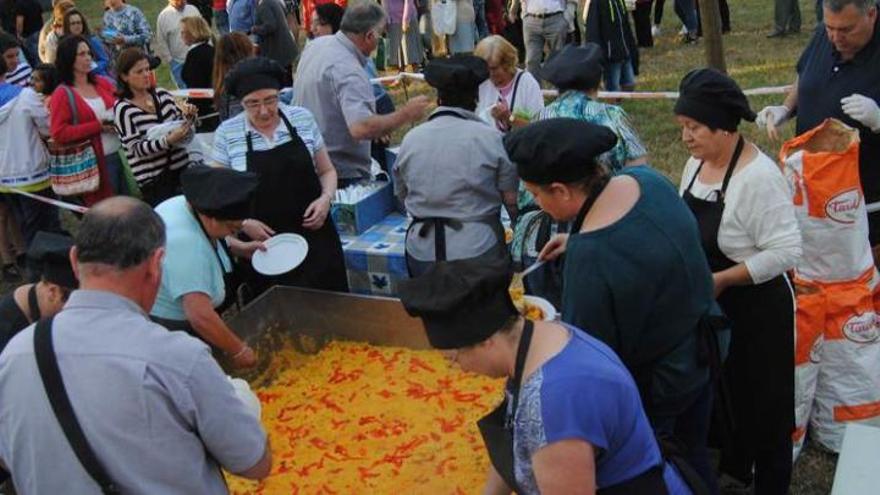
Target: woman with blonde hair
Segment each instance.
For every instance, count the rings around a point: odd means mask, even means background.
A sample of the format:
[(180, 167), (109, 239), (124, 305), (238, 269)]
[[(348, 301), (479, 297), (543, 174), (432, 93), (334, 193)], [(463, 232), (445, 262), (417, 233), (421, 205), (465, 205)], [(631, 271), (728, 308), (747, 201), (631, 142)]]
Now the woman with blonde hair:
[(73, 0), (61, 0), (53, 3), (53, 16), (46, 23), (41, 30), (38, 45), (38, 54), (41, 61), (45, 63), (55, 64), (55, 62), (58, 44), (60, 39), (64, 34), (63, 28), (64, 16), (69, 11), (75, 9), (75, 5)]
[(544, 107), (543, 97), (539, 83), (530, 73), (517, 68), (518, 54), (516, 48), (500, 35), (493, 35), (482, 40), (477, 44), (474, 54), (488, 62), (490, 77), (480, 85), (478, 106), (476, 112), (486, 122), (493, 123), (499, 130), (508, 131), (516, 124), (525, 124), (538, 115)]
[[(181, 19), (180, 37), (184, 44), (189, 46), (181, 72), (181, 77), (188, 88), (212, 88), (212, 75), (215, 52), (214, 43), (214, 37), (210, 27), (203, 17), (189, 16)], [(217, 116), (204, 118), (217, 112), (211, 100), (206, 98), (197, 98), (190, 101), (196, 106), (201, 117), (198, 128), (198, 132), (212, 132), (220, 124)]]
[(214, 92), (214, 103), (220, 115), (220, 122), (224, 121), (242, 112), (243, 108), (240, 103), (234, 96), (227, 94), (224, 85), (225, 76), (235, 64), (244, 59), (255, 55), (255, 47), (246, 34), (239, 32), (232, 32), (219, 38), (216, 45), (213, 66), (212, 76)]

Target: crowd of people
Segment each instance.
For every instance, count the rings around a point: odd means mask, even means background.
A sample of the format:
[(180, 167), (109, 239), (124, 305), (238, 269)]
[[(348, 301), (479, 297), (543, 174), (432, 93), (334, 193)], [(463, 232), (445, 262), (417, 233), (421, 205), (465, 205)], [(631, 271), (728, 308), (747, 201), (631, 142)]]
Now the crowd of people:
[[(423, 21), (442, 12), (414, 0), (291, 5), (279, 0), (169, 1), (152, 30), (141, 10), (120, 0), (106, 0), (102, 27), (96, 32), (72, 0), (56, 0), (47, 24), (20, 5), (0, 36), (0, 244), (4, 281), (28, 274), (30, 280), (0, 300), (0, 463), (20, 493), (90, 493), (112, 485), (125, 493), (224, 493), (219, 467), (255, 480), (269, 475), (272, 461), (266, 432), (237, 396), (212, 355), (222, 355), (236, 368), (253, 368), (259, 357), (222, 319), (225, 309), (279, 284), (342, 292), (349, 290), (340, 237), (329, 211), (337, 190), (385, 177), (411, 218), (404, 249), (409, 279), (400, 284), (401, 302), (410, 314), (423, 319), (429, 342), (466, 370), (510, 380), (504, 403), (479, 423), (492, 462), (485, 493), (715, 494), (732, 490), (772, 495), (787, 493), (792, 471), (796, 299), (789, 276), (810, 239), (802, 235), (789, 183), (774, 160), (740, 131), (752, 121), (776, 138), (780, 126), (794, 118), (800, 135), (829, 118), (840, 119), (860, 133), (859, 172), (866, 203), (880, 202), (880, 178), (872, 167), (880, 148), (880, 44), (874, 0), (823, 0), (823, 20), (797, 64), (797, 78), (783, 104), (754, 111), (734, 78), (712, 69), (694, 69), (682, 77), (673, 115), (689, 155), (677, 188), (651, 166), (651, 155), (622, 107), (597, 101), (598, 90), (633, 88), (638, 67), (638, 46), (649, 46), (651, 3), (593, 0), (581, 16), (576, 1), (521, 0), (505, 11), (500, 2), (457, 0), (456, 29), (439, 45)], [(273, 234), (299, 233), (310, 245), (304, 264), (289, 273), (266, 277), (246, 262)], [(379, 63), (420, 68), (437, 97), (415, 96), (395, 107), (384, 86), (371, 81)], [(514, 272), (538, 264), (523, 281), (526, 290), (560, 308), (560, 322), (532, 322), (518, 315), (508, 291)], [(212, 88), (213, 98), (187, 101), (156, 85), (154, 69), (167, 64), (177, 88)], [(53, 198), (87, 207), (72, 238), (63, 230)], [(700, 32), (694, 2), (675, 0), (688, 42)], [(383, 161), (389, 134), (411, 123), (392, 166)], [(880, 244), (880, 212), (867, 215), (869, 246)], [(62, 175), (58, 163), (85, 165), (84, 178)], [(540, 85), (558, 88), (558, 98), (546, 103)], [(717, 467), (709, 460), (710, 443), (722, 453)], [(204, 133), (214, 133), (209, 152), (198, 143)], [(512, 239), (506, 239), (501, 209), (511, 221)], [(385, 41), (390, 50), (383, 61), (374, 57)], [(584, 24), (583, 43), (568, 43)], [(299, 25), (310, 38), (301, 50)], [(520, 24), (518, 39), (506, 26)], [(800, 29), (792, 20), (780, 32)]]

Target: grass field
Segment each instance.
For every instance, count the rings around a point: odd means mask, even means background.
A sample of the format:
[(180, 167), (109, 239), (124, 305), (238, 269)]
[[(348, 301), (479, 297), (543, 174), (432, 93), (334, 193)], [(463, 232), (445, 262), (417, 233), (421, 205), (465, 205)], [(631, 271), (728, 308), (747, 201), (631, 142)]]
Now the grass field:
[[(814, 1), (800, 1), (804, 22), (802, 34), (781, 39), (768, 40), (764, 36), (772, 30), (773, 2), (766, 0), (729, 0), (732, 17), (733, 32), (724, 37), (725, 54), (729, 73), (745, 88), (790, 84), (794, 76), (794, 66), (812, 31), (814, 15)], [(655, 42), (655, 47), (642, 51), (642, 66), (638, 81), (638, 90), (677, 90), (679, 80), (688, 70), (704, 65), (703, 44), (681, 45), (674, 36), (680, 26), (672, 8), (672, 1), (667, 1), (662, 34)], [(679, 130), (672, 114), (673, 102), (668, 100), (636, 101), (623, 103), (650, 154), (652, 165), (665, 173), (676, 183), (688, 155), (679, 138)], [(830, 492), (836, 457), (809, 446), (796, 463), (792, 491), (793, 495), (823, 495)], [(77, 0), (77, 5), (89, 18), (93, 29), (99, 28), (103, 6), (103, 0)], [(772, 143), (752, 125), (744, 125), (742, 131), (772, 157), (777, 154), (780, 143)], [(166, 5), (163, 0), (128, 0), (142, 9), (153, 27), (159, 11)], [(758, 110), (767, 104), (782, 101), (782, 95), (751, 98), (753, 109)], [(420, 83), (411, 83), (407, 94), (430, 94), (430, 88)], [(162, 66), (157, 77), (161, 86), (171, 87), (167, 66)], [(397, 86), (391, 90), (394, 98), (399, 104), (404, 98), (403, 87)], [(6, 293), (12, 286), (0, 283), (0, 293)], [(398, 141), (405, 128), (394, 135)], [(790, 127), (784, 137), (791, 137)]]

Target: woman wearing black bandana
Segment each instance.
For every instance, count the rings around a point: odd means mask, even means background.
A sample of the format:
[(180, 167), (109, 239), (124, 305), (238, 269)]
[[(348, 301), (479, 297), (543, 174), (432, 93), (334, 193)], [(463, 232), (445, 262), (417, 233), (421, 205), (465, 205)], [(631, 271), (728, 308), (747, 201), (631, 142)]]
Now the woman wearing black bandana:
[(549, 119), (518, 129), (505, 136), (505, 146), (527, 188), (535, 197), (537, 204), (557, 221), (573, 221), (572, 232), (553, 237), (542, 250), (540, 259), (557, 259), (564, 251), (562, 321), (583, 329), (612, 348), (634, 377), (650, 422), (659, 434), (679, 437), (689, 450), (688, 459), (709, 487), (716, 480), (708, 461), (706, 446), (711, 399), (708, 365), (700, 359), (701, 336), (714, 331), (714, 316), (718, 311), (713, 299), (711, 274), (699, 243), (699, 234), (694, 219), (670, 182), (656, 171), (644, 166), (627, 167), (611, 177), (595, 158), (615, 146), (616, 135), (606, 127), (572, 119)]
[(512, 276), (507, 261), (453, 260), (433, 265), (423, 276), (401, 282), (401, 300), (409, 314), (422, 318), (430, 344), (467, 371), (508, 380), (506, 397), (497, 409), (478, 422), (492, 465), (483, 494), (594, 493), (601, 495), (682, 495), (691, 493), (677, 470), (663, 461), (634, 383), (620, 359), (606, 345), (573, 326), (555, 322), (533, 322), (518, 315), (507, 292)]
[(730, 77), (711, 69), (698, 69), (687, 74), (682, 81), (674, 113), (682, 129), (682, 140), (691, 154), (682, 176), (680, 192), (697, 219), (703, 247), (713, 274), (715, 296), (732, 324), (731, 351), (724, 370), (731, 396), (734, 430), (723, 438), (721, 471), (747, 486), (754, 479), (754, 494), (787, 494), (791, 476), (792, 435), (794, 423), (794, 298), (784, 272), (794, 267), (801, 253), (801, 239), (787, 182), (778, 166), (736, 130), (741, 120), (755, 121), (755, 117), (744, 94)]

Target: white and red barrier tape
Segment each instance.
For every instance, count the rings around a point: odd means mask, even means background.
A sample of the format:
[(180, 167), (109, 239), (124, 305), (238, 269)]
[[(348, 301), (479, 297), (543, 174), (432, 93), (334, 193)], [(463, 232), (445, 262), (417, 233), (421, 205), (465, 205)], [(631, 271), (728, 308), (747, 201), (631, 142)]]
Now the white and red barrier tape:
[[(620, 99), (637, 100), (660, 99), (678, 99), (678, 92), (655, 91), (637, 92), (610, 92), (600, 91), (598, 96), (602, 99)], [(400, 81), (404, 79), (424, 80), (424, 74), (403, 72), (396, 75), (370, 79), (371, 83), (380, 83), (385, 84)], [(791, 85), (783, 86), (762, 87), (745, 90), (744, 93), (749, 96), (780, 94), (784, 94), (791, 90)], [(213, 98), (213, 89), (184, 89), (171, 91), (172, 95), (191, 98)], [(558, 90), (542, 90), (544, 96), (558, 96)]]
[(88, 208), (83, 206), (65, 202), (56, 199), (48, 198), (42, 196), (16, 189), (8, 188), (3, 191), (6, 193), (10, 192), (22, 195), (30, 198), (36, 200), (53, 205), (60, 208), (65, 209), (79, 213), (84, 213), (88, 211)]
[[(679, 96), (677, 92), (599, 92), (599, 98), (606, 99), (626, 99), (637, 100), (660, 99), (675, 99)], [(8, 189), (8, 191), (18, 194), (62, 208), (79, 213), (85, 213), (89, 208), (55, 199), (52, 199), (15, 189)], [(213, 89), (178, 89), (170, 92), (175, 96), (199, 99), (213, 98), (214, 94)], [(391, 83), (405, 79), (424, 80), (424, 74), (403, 72), (392, 76), (387, 76), (371, 79), (371, 83)], [(783, 94), (791, 90), (791, 86), (777, 86), (748, 89), (743, 92), (747, 95), (760, 95)], [(867, 205), (867, 209), (869, 213), (880, 211), (880, 202)], [(557, 96), (559, 91), (553, 90), (543, 90), (544, 96)]]

